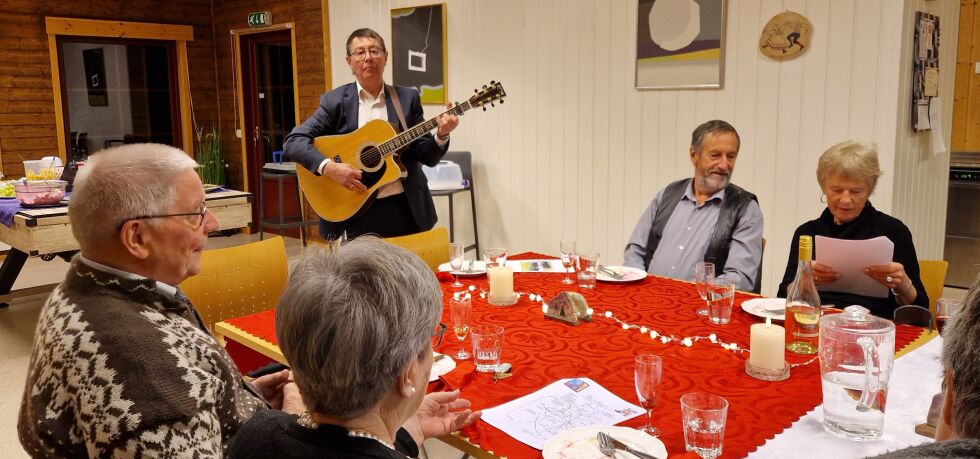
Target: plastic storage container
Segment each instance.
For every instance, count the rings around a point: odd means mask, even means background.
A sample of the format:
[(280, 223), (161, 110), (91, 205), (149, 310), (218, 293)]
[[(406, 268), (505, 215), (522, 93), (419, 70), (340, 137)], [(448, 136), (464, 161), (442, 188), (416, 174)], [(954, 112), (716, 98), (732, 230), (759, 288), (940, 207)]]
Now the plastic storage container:
[(427, 178), (430, 190), (446, 190), (461, 189), (465, 187), (463, 176), (459, 165), (451, 161), (442, 161), (434, 168), (423, 165), (423, 170)]
[(22, 204), (30, 206), (50, 205), (57, 204), (64, 198), (67, 184), (67, 182), (59, 180), (30, 180), (15, 182), (14, 187), (16, 197)]
[(46, 180), (57, 179), (60, 175), (63, 164), (59, 157), (46, 157), (39, 160), (24, 160), (23, 162), (25, 173), (25, 177), (29, 180)]

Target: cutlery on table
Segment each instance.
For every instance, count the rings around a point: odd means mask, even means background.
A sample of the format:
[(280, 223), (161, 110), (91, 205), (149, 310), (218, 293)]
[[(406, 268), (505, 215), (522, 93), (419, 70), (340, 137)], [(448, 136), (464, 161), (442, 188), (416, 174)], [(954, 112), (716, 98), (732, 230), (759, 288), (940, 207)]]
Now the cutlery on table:
[(616, 450), (622, 450), (642, 459), (660, 459), (655, 456), (635, 449), (601, 431), (597, 433), (597, 438), (599, 442), (599, 448), (601, 453), (607, 456), (614, 457)]
[(762, 311), (769, 314), (778, 315), (784, 315), (785, 313), (785, 308), (779, 308), (777, 309), (766, 309)]
[(616, 272), (604, 266), (600, 265), (598, 269), (599, 271), (608, 276), (617, 280), (621, 280), (625, 277), (623, 275)]

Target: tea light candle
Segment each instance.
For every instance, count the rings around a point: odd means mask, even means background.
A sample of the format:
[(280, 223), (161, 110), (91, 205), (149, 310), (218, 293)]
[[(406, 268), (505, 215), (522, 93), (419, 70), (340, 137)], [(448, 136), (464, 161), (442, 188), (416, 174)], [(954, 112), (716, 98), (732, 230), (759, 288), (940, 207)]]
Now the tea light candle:
[(750, 354), (749, 363), (757, 367), (775, 370), (783, 368), (785, 363), (784, 351), (785, 345), (785, 332), (783, 327), (776, 325), (772, 325), (770, 318), (766, 318), (766, 324), (755, 324), (751, 326), (750, 333)]
[(513, 271), (509, 268), (505, 266), (489, 267), (487, 273), (489, 279), (490, 293), (490, 297), (494, 299), (506, 300), (512, 298), (514, 294), (513, 285)]

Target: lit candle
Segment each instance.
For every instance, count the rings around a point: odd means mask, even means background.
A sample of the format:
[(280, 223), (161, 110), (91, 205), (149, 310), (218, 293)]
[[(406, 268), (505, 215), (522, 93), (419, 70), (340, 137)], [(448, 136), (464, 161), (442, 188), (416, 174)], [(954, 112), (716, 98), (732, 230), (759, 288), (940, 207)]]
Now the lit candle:
[(509, 300), (514, 296), (513, 283), (513, 271), (509, 268), (505, 266), (488, 267), (487, 275), (488, 274), (490, 289), (490, 297), (495, 300), (499, 300), (504, 301)]
[(756, 367), (776, 370), (784, 368), (785, 363), (784, 351), (785, 347), (785, 332), (783, 327), (776, 325), (772, 325), (770, 318), (766, 318), (766, 324), (755, 324), (751, 326), (750, 333), (750, 355), (749, 362)]

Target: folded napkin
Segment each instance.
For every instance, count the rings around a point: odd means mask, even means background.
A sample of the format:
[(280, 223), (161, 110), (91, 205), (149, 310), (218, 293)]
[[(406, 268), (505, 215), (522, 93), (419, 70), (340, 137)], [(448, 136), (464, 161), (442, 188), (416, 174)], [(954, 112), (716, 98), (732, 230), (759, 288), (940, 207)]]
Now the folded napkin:
[(463, 361), (457, 361), (457, 366), (452, 370), (438, 378), (449, 387), (448, 390), (462, 389), (466, 386), (479, 374), (471, 360), (467, 360)]

